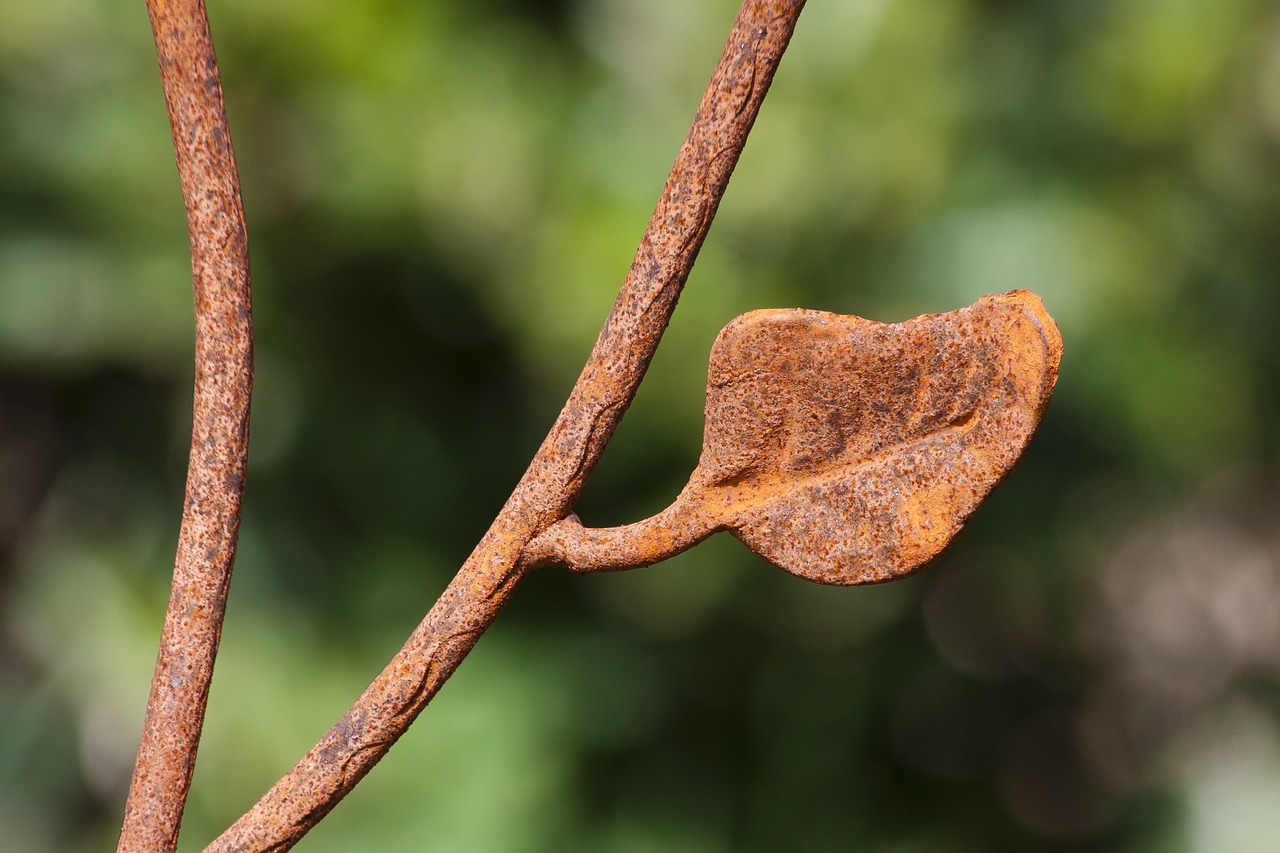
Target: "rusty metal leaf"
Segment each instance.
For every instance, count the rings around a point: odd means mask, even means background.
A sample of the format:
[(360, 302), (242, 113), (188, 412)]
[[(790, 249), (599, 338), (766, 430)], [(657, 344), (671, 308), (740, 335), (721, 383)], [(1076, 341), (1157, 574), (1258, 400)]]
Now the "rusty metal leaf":
[(711, 350), (703, 452), (690, 481), (672, 506), (648, 520), (618, 528), (591, 530), (568, 517), (532, 543), (528, 560), (563, 563), (576, 571), (613, 570), (652, 563), (685, 549), (718, 530), (729, 530), (756, 553), (792, 573), (820, 583), (848, 585), (883, 581), (909, 573), (939, 553), (1020, 456), (1037, 427), (1056, 380), (1062, 339), (1038, 297), (1026, 290), (985, 297), (967, 308), (891, 324), (811, 310), (765, 310), (739, 316), (722, 330)]

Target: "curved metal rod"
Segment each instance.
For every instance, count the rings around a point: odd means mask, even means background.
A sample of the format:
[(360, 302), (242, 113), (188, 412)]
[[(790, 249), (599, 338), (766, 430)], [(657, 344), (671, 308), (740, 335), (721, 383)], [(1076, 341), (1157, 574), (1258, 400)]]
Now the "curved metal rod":
[(670, 317), (802, 8), (805, 0), (745, 0), (619, 294), (589, 358), (560, 415), (507, 503), (447, 589), (403, 646), (344, 716), (254, 807), (208, 847), (207, 851), (283, 851), (290, 848), (346, 795), (399, 738), (444, 683), (506, 603), (525, 568), (518, 561), (531, 538), (566, 516), (634, 395)]
[(245, 477), (252, 375), (252, 326), (246, 230), (237, 172), (226, 119), (217, 65), (203, 0), (147, 0), (187, 216), (192, 259), (195, 314), (195, 370), (192, 437), (183, 512), (170, 596), (118, 849), (122, 851), (174, 851), (201, 732), (236, 548)]

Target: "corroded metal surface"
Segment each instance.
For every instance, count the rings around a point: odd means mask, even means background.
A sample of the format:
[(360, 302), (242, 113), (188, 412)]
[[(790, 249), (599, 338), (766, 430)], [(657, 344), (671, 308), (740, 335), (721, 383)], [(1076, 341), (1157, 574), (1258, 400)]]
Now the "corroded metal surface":
[(718, 335), (710, 357), (703, 452), (689, 483), (670, 508), (648, 520), (617, 528), (588, 530), (572, 516), (540, 536), (525, 553), (529, 564), (560, 562), (577, 571), (616, 570), (650, 564), (685, 549), (718, 530), (730, 530), (755, 552), (798, 576), (830, 585), (886, 581), (914, 570), (941, 551), (983, 499), (1016, 462), (1037, 427), (1056, 380), (1062, 342), (1055, 325), (1034, 293), (1016, 291), (1002, 296), (987, 296), (965, 309), (890, 324), (810, 310), (758, 310), (735, 319)]
[(506, 603), (525, 568), (518, 561), (529, 540), (561, 518), (573, 504), (636, 391), (670, 317), (804, 4), (803, 0), (745, 0), (619, 294), (582, 373), (550, 433), (498, 517), (421, 624), (346, 714), (254, 807), (208, 847), (213, 851), (284, 851), (292, 846), (374, 766), (437, 692)]
[(196, 339), (192, 437), (184, 505), (171, 592), (119, 845), (119, 851), (167, 851), (175, 849), (183, 808), (194, 765), (236, 546), (246, 465), (252, 368), (252, 330), (246, 234), (237, 173), (226, 122), (218, 73), (203, 4), (197, 0), (148, 0), (188, 223), (192, 257)]

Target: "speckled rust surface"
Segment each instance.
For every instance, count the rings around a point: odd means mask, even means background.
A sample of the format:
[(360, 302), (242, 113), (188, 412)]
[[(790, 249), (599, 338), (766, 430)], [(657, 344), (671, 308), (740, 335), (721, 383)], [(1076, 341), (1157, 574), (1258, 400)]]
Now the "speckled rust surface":
[(703, 452), (689, 483), (670, 508), (648, 520), (617, 528), (589, 530), (571, 516), (532, 542), (525, 558), (533, 563), (561, 562), (578, 571), (617, 570), (652, 563), (685, 549), (718, 530), (729, 530), (757, 553), (798, 576), (826, 584), (860, 584), (888, 580), (913, 571), (941, 551), (983, 499), (1017, 461), (1037, 427), (1056, 380), (1062, 342), (1055, 325), (1034, 293), (1018, 291), (985, 297), (967, 308), (891, 324), (811, 310), (759, 310), (734, 319), (718, 336), (710, 357)]
[(583, 370), (555, 424), (498, 517), (421, 624), (345, 715), (255, 806), (206, 849), (214, 851), (281, 851), (290, 848), (374, 766), (437, 692), (506, 603), (525, 569), (520, 556), (531, 538), (566, 516), (636, 391), (670, 317), (804, 4), (803, 0), (747, 0), (742, 5), (619, 294)]
[(119, 845), (119, 851), (169, 851), (175, 849), (182, 812), (194, 765), (236, 546), (246, 465), (252, 368), (252, 331), (246, 235), (235, 162), (226, 123), (218, 72), (203, 6), (198, 0), (148, 0), (188, 223), (193, 265), (195, 316), (195, 372), (192, 439), (185, 496), (172, 587)]

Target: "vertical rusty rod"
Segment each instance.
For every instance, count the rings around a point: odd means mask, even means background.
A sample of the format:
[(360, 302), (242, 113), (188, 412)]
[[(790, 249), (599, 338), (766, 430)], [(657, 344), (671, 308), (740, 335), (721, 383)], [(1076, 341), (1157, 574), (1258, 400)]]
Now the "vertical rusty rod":
[(399, 651), (334, 727), (250, 810), (205, 850), (281, 852), (290, 848), (344, 797), (390, 748), (441, 687), (503, 607), (522, 574), (519, 559), (528, 541), (567, 514), (635, 393), (668, 322), (804, 4), (804, 0), (745, 0), (618, 296), (592, 352), (559, 417), (507, 503), (447, 589)]
[(218, 70), (203, 0), (147, 0), (188, 222), (192, 260), (195, 319), (195, 369), (192, 436), (184, 504), (172, 584), (141, 740), (126, 807), (118, 851), (171, 851), (175, 848), (199, 742), (237, 542), (246, 467), (252, 372), (252, 328), (246, 230), (235, 161), (226, 119)]

